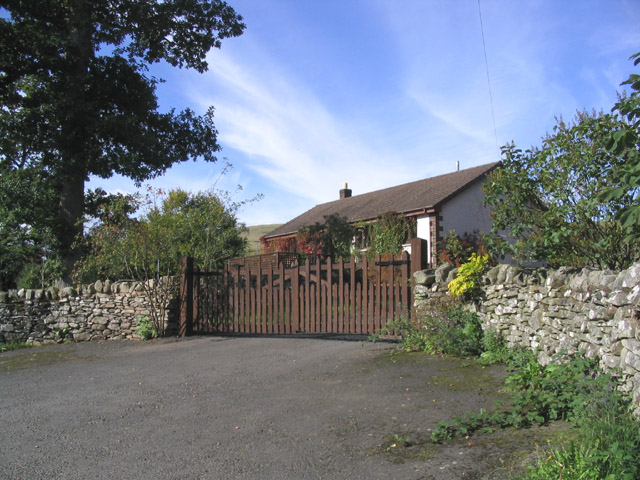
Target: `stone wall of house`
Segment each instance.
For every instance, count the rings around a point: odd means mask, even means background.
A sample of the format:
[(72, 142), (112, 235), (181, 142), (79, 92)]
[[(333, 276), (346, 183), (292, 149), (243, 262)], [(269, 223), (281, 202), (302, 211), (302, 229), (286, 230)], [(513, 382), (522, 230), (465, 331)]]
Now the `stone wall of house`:
[[(479, 300), (467, 306), (478, 313), (483, 323), (483, 328), (494, 328), (501, 333), (510, 346), (519, 345), (538, 351), (539, 359), (545, 365), (556, 354), (574, 355), (581, 351), (590, 356), (598, 356), (604, 370), (619, 369), (622, 375), (622, 388), (626, 391), (633, 391), (635, 404), (640, 404), (640, 261), (626, 270), (618, 272), (585, 268), (581, 269), (526, 269), (508, 265), (499, 265), (488, 271), (483, 278), (482, 293)], [(447, 295), (447, 283), (454, 278), (455, 270), (448, 265), (435, 270), (425, 270), (414, 274), (414, 296), (417, 309)]]
[[(0, 343), (19, 341), (30, 343), (50, 343), (68, 340), (80, 341), (114, 339), (139, 339), (136, 329), (136, 323), (140, 317), (149, 315), (149, 302), (140, 284), (136, 282), (126, 281), (119, 282), (97, 281), (96, 283), (75, 288), (70, 287), (59, 290), (54, 288), (33, 290), (25, 289), (0, 292)], [(166, 318), (165, 331), (168, 335), (177, 333), (179, 311), (177, 299), (170, 299), (165, 306)]]

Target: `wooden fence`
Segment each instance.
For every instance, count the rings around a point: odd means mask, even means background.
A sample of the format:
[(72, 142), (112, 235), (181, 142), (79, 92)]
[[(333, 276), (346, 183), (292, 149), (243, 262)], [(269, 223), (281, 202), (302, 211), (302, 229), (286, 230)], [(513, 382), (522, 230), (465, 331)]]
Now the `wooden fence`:
[(236, 259), (219, 272), (198, 272), (191, 259), (183, 259), (183, 269), (181, 277), (181, 316), (180, 327), (182, 335), (201, 333), (293, 334), (300, 333), (371, 334), (386, 325), (387, 321), (401, 315), (410, 316), (412, 303), (409, 279), (412, 272), (410, 255), (405, 252), (401, 256), (370, 261), (364, 255), (359, 260), (353, 257), (347, 262), (311, 257), (299, 262), (286, 262), (293, 267), (287, 267), (284, 262), (266, 262), (248, 258), (244, 262)]

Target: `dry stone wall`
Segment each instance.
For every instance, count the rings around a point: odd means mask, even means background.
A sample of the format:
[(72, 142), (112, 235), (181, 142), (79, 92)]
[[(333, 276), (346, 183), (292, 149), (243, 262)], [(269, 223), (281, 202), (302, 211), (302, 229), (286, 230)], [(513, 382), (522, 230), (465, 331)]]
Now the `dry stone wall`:
[[(8, 292), (0, 292), (0, 343), (19, 341), (38, 344), (60, 342), (67, 340), (80, 341), (114, 339), (139, 339), (136, 329), (136, 323), (140, 317), (149, 316), (149, 303), (140, 284), (136, 282), (99, 282), (74, 288), (70, 287), (59, 290), (54, 288), (38, 290), (12, 290)], [(166, 315), (165, 333), (170, 334), (176, 333), (179, 312), (177, 299), (173, 299), (165, 307)]]
[[(633, 393), (636, 404), (640, 404), (640, 262), (621, 272), (606, 270), (561, 268), (556, 270), (543, 268), (527, 269), (509, 265), (499, 265), (488, 271), (483, 278), (482, 293), (479, 300), (467, 306), (476, 311), (482, 320), (483, 328), (493, 328), (500, 332), (511, 346), (518, 345), (537, 351), (541, 364), (549, 363), (556, 354), (598, 356), (604, 370), (619, 370), (622, 375), (622, 389)], [(448, 265), (438, 269), (418, 272), (414, 275), (414, 297), (417, 308), (447, 294), (447, 283), (454, 278), (455, 270)]]

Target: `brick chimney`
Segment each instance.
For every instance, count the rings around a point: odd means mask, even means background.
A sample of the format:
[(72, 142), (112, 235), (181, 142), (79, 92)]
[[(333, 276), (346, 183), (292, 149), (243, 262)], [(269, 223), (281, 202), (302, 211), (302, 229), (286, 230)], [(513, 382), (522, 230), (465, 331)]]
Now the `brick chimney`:
[(345, 181), (344, 186), (344, 188), (339, 191), (340, 199), (350, 198), (352, 195), (352, 190), (348, 188), (348, 185)]

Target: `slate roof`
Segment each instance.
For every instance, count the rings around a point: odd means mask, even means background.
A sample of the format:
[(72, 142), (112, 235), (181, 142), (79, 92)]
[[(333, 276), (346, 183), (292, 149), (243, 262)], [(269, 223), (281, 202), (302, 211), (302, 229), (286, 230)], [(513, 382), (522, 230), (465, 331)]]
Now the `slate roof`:
[(435, 208), (482, 177), (497, 166), (500, 162), (496, 162), (479, 166), (379, 190), (317, 205), (311, 209), (281, 226), (265, 236), (267, 238), (281, 236), (295, 233), (303, 227), (324, 222), (324, 216), (336, 214), (346, 217), (349, 222), (365, 221), (377, 218), (380, 214), (390, 211), (406, 213), (416, 212), (427, 209)]

